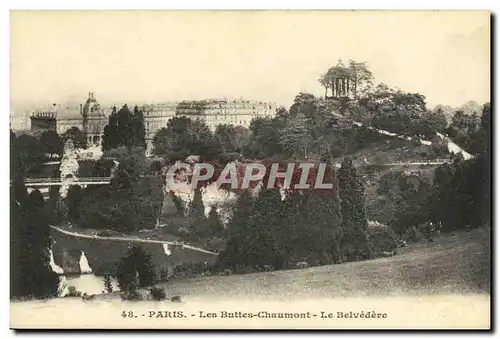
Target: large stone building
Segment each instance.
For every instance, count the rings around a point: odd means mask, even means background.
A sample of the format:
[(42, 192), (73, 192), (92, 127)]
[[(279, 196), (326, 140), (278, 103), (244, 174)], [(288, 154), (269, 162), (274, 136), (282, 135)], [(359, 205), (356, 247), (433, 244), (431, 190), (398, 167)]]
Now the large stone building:
[(103, 135), (105, 126), (108, 124), (108, 119), (104, 111), (94, 97), (94, 93), (89, 93), (89, 97), (84, 105), (80, 105), (80, 113), (82, 117), (83, 131), (87, 138), (87, 144), (96, 146), (101, 145)]
[(30, 118), (31, 124), (31, 130), (32, 134), (38, 135), (46, 131), (57, 131), (57, 107), (54, 103), (54, 106), (49, 108), (45, 110), (41, 109), (31, 114)]
[[(197, 101), (183, 101), (179, 103), (148, 104), (140, 107), (144, 116), (147, 149), (148, 153), (152, 150), (154, 136), (162, 128), (166, 128), (169, 120), (175, 117), (187, 117), (193, 119), (198, 119), (206, 123), (213, 132), (218, 125), (225, 124), (249, 128), (252, 118), (274, 116), (276, 111), (276, 104), (271, 102), (241, 100), (213, 99)], [(37, 134), (47, 130), (52, 130), (62, 134), (71, 128), (76, 127), (84, 132), (89, 146), (101, 146), (104, 129), (108, 122), (108, 117), (113, 108), (102, 108), (95, 98), (94, 93), (90, 93), (85, 103), (78, 106), (63, 106), (54, 104), (46, 109), (41, 109), (31, 115), (31, 132)]]
[(252, 119), (262, 117), (274, 116), (276, 112), (276, 104), (271, 102), (243, 100), (211, 99), (197, 101), (183, 101), (178, 104), (176, 111), (176, 116), (182, 116), (194, 119), (198, 119), (206, 123), (213, 132), (218, 125), (225, 124), (237, 126), (242, 126), (248, 128)]
[(49, 107), (39, 109), (31, 114), (31, 132), (36, 135), (46, 131), (52, 130), (59, 134), (63, 134), (72, 127), (76, 127), (84, 132), (89, 146), (100, 146), (105, 127), (108, 122), (107, 113), (100, 106), (94, 96), (94, 93), (89, 93), (87, 100), (84, 104), (68, 106), (54, 104)]
[(143, 105), (141, 108), (144, 116), (144, 120), (146, 136), (146, 140), (147, 152), (150, 153), (153, 147), (153, 139), (156, 133), (162, 128), (166, 128), (168, 121), (174, 117), (176, 112), (177, 103), (166, 103), (164, 104), (155, 104)]

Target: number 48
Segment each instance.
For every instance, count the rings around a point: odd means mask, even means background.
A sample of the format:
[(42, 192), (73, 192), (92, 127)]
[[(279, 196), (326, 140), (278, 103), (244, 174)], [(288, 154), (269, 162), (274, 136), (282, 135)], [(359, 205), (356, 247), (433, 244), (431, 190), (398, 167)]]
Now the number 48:
[(131, 311), (123, 311), (121, 315), (124, 318), (133, 318), (134, 316), (133, 312)]

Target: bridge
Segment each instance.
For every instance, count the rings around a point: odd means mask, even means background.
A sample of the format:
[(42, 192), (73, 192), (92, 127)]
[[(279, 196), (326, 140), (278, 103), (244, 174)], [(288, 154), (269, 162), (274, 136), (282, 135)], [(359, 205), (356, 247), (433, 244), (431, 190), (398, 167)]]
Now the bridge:
[(369, 165), (382, 166), (410, 166), (414, 165), (421, 166), (428, 166), (439, 165), (447, 163), (448, 164), (452, 164), (454, 160), (448, 159), (434, 159), (436, 160), (422, 161), (413, 161), (405, 162), (401, 161), (397, 162), (380, 164), (374, 163), (375, 164), (367, 163), (365, 163)]
[(111, 177), (82, 177), (78, 178), (74, 178), (71, 180), (63, 180), (60, 178), (25, 178), (25, 187), (35, 187), (40, 186), (44, 187), (49, 186), (62, 186), (63, 184), (68, 185), (105, 185), (110, 184)]
[(124, 236), (120, 237), (112, 236), (107, 236), (89, 235), (73, 232), (67, 231), (53, 225), (50, 225), (51, 228), (60, 233), (71, 236), (77, 238), (90, 239), (95, 240), (124, 242), (141, 243), (156, 244), (165, 245), (173, 247), (177, 247), (216, 256), (220, 255), (218, 253), (194, 246), (189, 245), (181, 242), (176, 242), (157, 240), (146, 239), (135, 237), (133, 238)]

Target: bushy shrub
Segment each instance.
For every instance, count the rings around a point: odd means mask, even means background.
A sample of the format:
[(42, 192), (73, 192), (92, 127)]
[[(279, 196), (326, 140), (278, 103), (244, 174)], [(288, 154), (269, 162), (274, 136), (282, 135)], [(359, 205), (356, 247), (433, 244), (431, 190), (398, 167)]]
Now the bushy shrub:
[(397, 246), (397, 242), (398, 238), (396, 234), (392, 228), (386, 225), (379, 223), (375, 221), (368, 221), (368, 232), (370, 244), (373, 252), (390, 252), (394, 250)]
[(104, 281), (105, 289), (107, 292), (108, 293), (112, 293), (113, 291), (112, 283), (111, 280), (111, 276), (110, 274), (106, 272), (104, 276)]
[(65, 297), (81, 297), (82, 295), (82, 293), (81, 292), (77, 290), (75, 286), (70, 286), (69, 285), (67, 295), (66, 293)]
[(158, 301), (165, 300), (166, 296), (166, 294), (164, 288), (159, 288), (155, 286), (149, 290), (150, 295), (152, 299)]
[(142, 300), (142, 297), (140, 293), (136, 290), (129, 290), (120, 294), (120, 296), (122, 300), (133, 301), (138, 301)]

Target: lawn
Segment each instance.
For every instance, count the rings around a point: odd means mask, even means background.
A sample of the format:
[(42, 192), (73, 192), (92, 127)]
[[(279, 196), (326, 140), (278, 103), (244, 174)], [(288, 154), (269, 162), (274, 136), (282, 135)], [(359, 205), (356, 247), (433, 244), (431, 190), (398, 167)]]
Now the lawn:
[(192, 278), (162, 284), (169, 295), (179, 295), (187, 297), (208, 296), (235, 299), (252, 297), (276, 299), (357, 297), (368, 296), (394, 296), (409, 295), (489, 293), (490, 285), (490, 229), (482, 228), (473, 231), (439, 237), (434, 243), (416, 243), (402, 249), (398, 255), (392, 257), (335, 265), (314, 267), (306, 269), (257, 273), (241, 275), (202, 277)]

